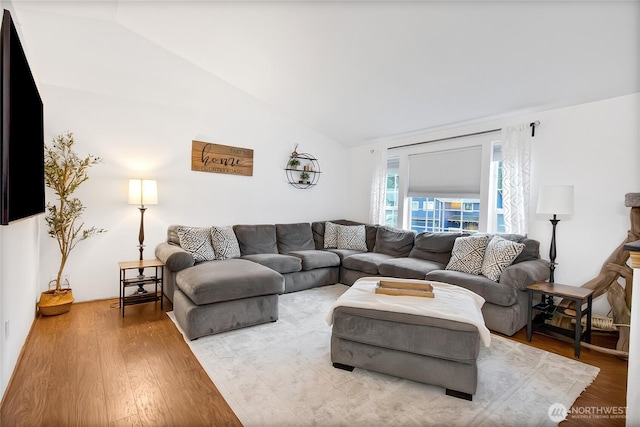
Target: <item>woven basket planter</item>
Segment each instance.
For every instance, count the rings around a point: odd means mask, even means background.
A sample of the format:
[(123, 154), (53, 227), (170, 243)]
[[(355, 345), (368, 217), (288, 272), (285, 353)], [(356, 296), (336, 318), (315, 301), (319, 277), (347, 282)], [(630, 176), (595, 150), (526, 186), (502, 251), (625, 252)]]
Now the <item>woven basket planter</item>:
[(60, 291), (50, 290), (42, 292), (38, 305), (39, 311), (42, 315), (49, 316), (57, 315), (65, 313), (69, 311), (74, 300), (73, 298), (71, 289), (64, 289)]

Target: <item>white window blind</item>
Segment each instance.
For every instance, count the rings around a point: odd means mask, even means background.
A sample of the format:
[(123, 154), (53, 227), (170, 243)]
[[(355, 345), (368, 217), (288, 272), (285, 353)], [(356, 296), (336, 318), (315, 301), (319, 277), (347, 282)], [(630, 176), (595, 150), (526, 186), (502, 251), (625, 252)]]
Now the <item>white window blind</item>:
[(479, 198), (481, 185), (482, 147), (477, 146), (440, 151), (409, 156), (409, 172), (408, 195), (412, 197), (445, 197), (468, 198)]

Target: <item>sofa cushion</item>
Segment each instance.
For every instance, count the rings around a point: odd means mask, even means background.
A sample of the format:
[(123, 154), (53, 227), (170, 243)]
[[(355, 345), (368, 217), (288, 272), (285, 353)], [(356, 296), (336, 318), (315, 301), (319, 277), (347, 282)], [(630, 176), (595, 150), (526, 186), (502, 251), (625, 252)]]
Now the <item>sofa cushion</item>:
[(302, 270), (304, 271), (328, 267), (336, 267), (340, 266), (341, 259), (337, 254), (329, 251), (319, 250), (315, 250), (297, 251), (291, 252), (287, 255), (298, 257), (302, 262)]
[(327, 249), (326, 251), (337, 254), (342, 262), (343, 259), (349, 256), (362, 253), (364, 252), (360, 251), (345, 249)]
[(463, 237), (468, 234), (450, 233), (443, 233), (423, 232), (415, 235), (414, 246), (408, 257), (424, 259), (446, 265), (449, 261), (454, 244), (457, 237)]
[(474, 275), (452, 270), (434, 270), (427, 273), (426, 278), (428, 280), (438, 281), (458, 285), (470, 290), (484, 298), (486, 302), (502, 306), (510, 306), (518, 302), (518, 291), (512, 286), (495, 282), (481, 275)]
[(379, 253), (390, 255), (394, 257), (407, 257), (413, 248), (416, 232), (411, 230), (403, 230), (385, 226), (381, 226), (377, 229), (375, 246), (373, 251)]
[(233, 229), (237, 237), (241, 253), (241, 255), (246, 255), (270, 253), (274, 254), (278, 253), (276, 238), (276, 229), (275, 225), (269, 224), (265, 224), (261, 225), (234, 225)]
[(177, 229), (180, 245), (183, 249), (191, 254), (196, 262), (210, 261), (215, 259), (215, 254), (211, 243), (210, 232), (208, 228), (178, 226)]
[(372, 252), (365, 253), (360, 253), (343, 258), (342, 263), (343, 267), (352, 270), (360, 271), (369, 274), (375, 275), (379, 274), (379, 265), (385, 261), (393, 258), (393, 256), (387, 254)]
[(182, 292), (197, 305), (201, 305), (271, 294), (278, 294), (284, 292), (284, 280), (283, 276), (271, 269), (250, 261), (239, 259), (228, 259), (229, 260), (203, 262), (190, 268), (182, 270), (176, 274), (176, 283)]
[(427, 272), (438, 269), (444, 269), (445, 264), (421, 259), (408, 257), (409, 258), (395, 258), (383, 261), (378, 268), (380, 274), (384, 276), (411, 279), (419, 279), (424, 280)]
[(451, 257), (446, 267), (447, 270), (453, 270), (478, 276), (481, 272), (482, 264), (489, 238), (488, 235), (483, 234), (481, 235), (475, 235), (464, 237), (458, 237), (455, 241)]
[(221, 260), (240, 257), (240, 248), (235, 234), (231, 226), (224, 227), (212, 226), (210, 230), (211, 236), (211, 240), (215, 255), (215, 260)]
[(281, 254), (254, 254), (250, 255), (243, 255), (241, 259), (249, 260), (270, 268), (282, 274), (290, 273), (300, 271), (302, 270), (302, 263), (299, 257)]
[(519, 263), (524, 261), (528, 261), (540, 259), (540, 254), (539, 250), (540, 246), (540, 242), (539, 241), (527, 238), (523, 238), (522, 240), (518, 240), (518, 243), (524, 243), (524, 249), (513, 262), (513, 264)]
[(514, 242), (503, 238), (499, 236), (493, 236), (487, 246), (482, 264), (481, 271), (482, 275), (494, 281), (498, 281), (503, 270), (510, 265), (522, 251), (525, 245), (521, 243)]
[(525, 245), (524, 249), (513, 262), (515, 264), (520, 262), (540, 259), (540, 255), (539, 251), (540, 243), (539, 241), (527, 238), (527, 236), (518, 234), (499, 234), (499, 236), (505, 239), (519, 243), (521, 243)]
[(173, 224), (168, 226), (167, 233), (167, 242), (172, 244), (179, 245), (180, 245), (179, 237), (177, 232), (177, 228), (180, 227), (186, 227), (183, 225), (179, 225)]
[(278, 252), (282, 254), (286, 254), (293, 251), (311, 250), (315, 249), (310, 223), (296, 223), (294, 224), (276, 224), (276, 236)]

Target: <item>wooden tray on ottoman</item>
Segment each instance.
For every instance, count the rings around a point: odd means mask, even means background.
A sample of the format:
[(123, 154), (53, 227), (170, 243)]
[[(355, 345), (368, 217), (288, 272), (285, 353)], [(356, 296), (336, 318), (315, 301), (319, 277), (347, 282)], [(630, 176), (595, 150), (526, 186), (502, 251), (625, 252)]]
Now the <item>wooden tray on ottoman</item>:
[(434, 296), (432, 284), (426, 283), (420, 283), (405, 281), (398, 281), (380, 280), (376, 286), (375, 293), (379, 294), (413, 296), (433, 298)]

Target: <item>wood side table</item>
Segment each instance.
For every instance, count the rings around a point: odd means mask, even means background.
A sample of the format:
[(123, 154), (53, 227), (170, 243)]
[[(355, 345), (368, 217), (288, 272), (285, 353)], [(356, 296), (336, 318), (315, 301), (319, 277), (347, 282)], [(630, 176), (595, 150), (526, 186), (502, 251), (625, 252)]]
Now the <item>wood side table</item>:
[[(163, 277), (163, 262), (157, 259), (145, 260), (127, 261), (119, 262), (120, 274), (120, 305), (122, 309), (122, 317), (124, 317), (125, 310), (125, 306), (143, 303), (160, 301), (161, 305), (161, 309), (163, 309), (163, 298), (164, 294)], [(125, 295), (125, 291), (129, 287), (137, 286), (140, 291), (144, 291), (143, 285), (155, 285), (155, 291), (147, 292), (135, 292), (129, 295)], [(154, 269), (153, 275), (144, 275), (145, 269)], [(130, 270), (135, 270), (136, 275), (132, 276)], [(128, 272), (130, 277), (126, 277)]]
[[(574, 349), (575, 357), (580, 358), (580, 342), (583, 336), (582, 325), (582, 316), (586, 314), (586, 327), (584, 333), (584, 338), (587, 343), (591, 342), (592, 299), (594, 290), (585, 288), (546, 282), (539, 282), (527, 286), (528, 294), (528, 311), (527, 338), (530, 343), (533, 330), (533, 311), (535, 310), (547, 313), (555, 311), (556, 306), (544, 303), (544, 296), (561, 297), (575, 302), (575, 315), (570, 317), (575, 317), (575, 330), (573, 335), (574, 341)], [(547, 330), (568, 336), (566, 329), (544, 324), (540, 326), (541, 330)], [(533, 305), (533, 298), (534, 294), (541, 294), (543, 302), (539, 304)], [(585, 301), (587, 305), (587, 309), (581, 309)]]

